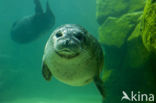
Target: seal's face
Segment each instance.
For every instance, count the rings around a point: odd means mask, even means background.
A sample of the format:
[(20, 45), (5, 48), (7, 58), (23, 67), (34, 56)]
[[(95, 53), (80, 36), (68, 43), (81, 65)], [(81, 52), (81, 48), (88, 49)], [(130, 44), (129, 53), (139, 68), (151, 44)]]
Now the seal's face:
[(56, 53), (57, 54), (62, 57), (67, 58), (72, 58), (77, 56), (80, 55), (81, 52), (85, 45), (84, 46), (86, 39), (86, 34), (87, 32), (82, 28), (76, 25), (71, 25), (71, 24), (69, 25), (65, 25), (55, 30), (52, 36), (53, 46)]

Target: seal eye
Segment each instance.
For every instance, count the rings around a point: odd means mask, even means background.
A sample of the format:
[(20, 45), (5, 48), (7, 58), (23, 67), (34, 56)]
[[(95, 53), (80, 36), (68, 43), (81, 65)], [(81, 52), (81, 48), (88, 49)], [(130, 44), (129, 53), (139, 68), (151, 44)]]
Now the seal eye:
[(63, 33), (59, 32), (55, 34), (57, 35), (56, 36), (57, 38), (62, 36), (62, 34)]
[(76, 35), (75, 36), (78, 40), (82, 40), (83, 38), (82, 34), (80, 33), (79, 33)]

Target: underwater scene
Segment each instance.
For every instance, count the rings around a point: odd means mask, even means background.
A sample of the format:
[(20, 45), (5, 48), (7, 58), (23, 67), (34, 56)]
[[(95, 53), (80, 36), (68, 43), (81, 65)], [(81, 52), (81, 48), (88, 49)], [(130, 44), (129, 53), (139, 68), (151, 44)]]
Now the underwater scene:
[(0, 0), (0, 103), (156, 103), (156, 0)]

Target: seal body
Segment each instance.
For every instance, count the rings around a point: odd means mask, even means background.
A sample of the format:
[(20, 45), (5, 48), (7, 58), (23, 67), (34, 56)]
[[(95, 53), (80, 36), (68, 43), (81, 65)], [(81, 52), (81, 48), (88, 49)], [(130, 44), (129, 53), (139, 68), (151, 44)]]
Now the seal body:
[(54, 26), (55, 22), (55, 18), (49, 6), (48, 1), (47, 3), (47, 7), (46, 12), (43, 12), (41, 5), (39, 1), (40, 0), (34, 0), (35, 8), (35, 14), (31, 16), (27, 16), (21, 19), (16, 21), (12, 26), (11, 31), (11, 36), (12, 40), (13, 40), (18, 43), (24, 43), (22, 44), (30, 42), (36, 39), (41, 35), (48, 31)]
[[(73, 24), (68, 24), (61, 26), (54, 31), (49, 38), (45, 47), (45, 49), (43, 57), (43, 62), (42, 71), (43, 75), (46, 80), (50, 80), (52, 76), (53, 76), (60, 81), (66, 84), (73, 86), (81, 86), (89, 83), (94, 80), (95, 84), (97, 84), (97, 87), (102, 89), (102, 82), (99, 77), (99, 73), (101, 72), (103, 65), (103, 53), (101, 48), (100, 45), (95, 38), (86, 31), (83, 27)], [(103, 93), (103, 90), (99, 90), (102, 91)]]

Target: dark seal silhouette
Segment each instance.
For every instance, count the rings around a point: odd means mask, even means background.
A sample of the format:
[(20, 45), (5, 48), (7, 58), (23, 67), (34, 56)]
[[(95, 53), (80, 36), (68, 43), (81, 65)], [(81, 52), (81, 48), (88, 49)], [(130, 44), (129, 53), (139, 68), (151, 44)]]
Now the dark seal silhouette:
[(35, 13), (34, 15), (25, 17), (20, 20), (16, 21), (13, 25), (11, 29), (11, 37), (13, 41), (14, 39), (14, 41), (22, 44), (31, 42), (32, 41), (36, 39), (41, 35), (48, 31), (54, 26), (55, 22), (55, 17), (49, 6), (49, 4), (47, 0), (46, 10), (44, 13), (39, 0), (34, 0), (35, 8)]

